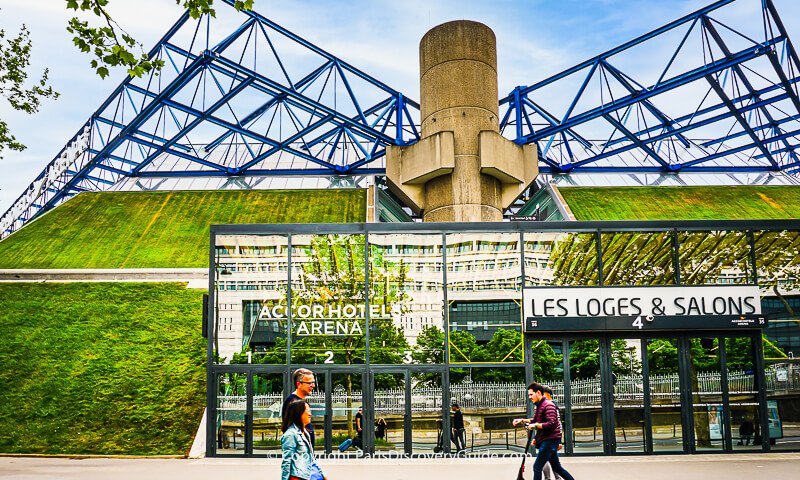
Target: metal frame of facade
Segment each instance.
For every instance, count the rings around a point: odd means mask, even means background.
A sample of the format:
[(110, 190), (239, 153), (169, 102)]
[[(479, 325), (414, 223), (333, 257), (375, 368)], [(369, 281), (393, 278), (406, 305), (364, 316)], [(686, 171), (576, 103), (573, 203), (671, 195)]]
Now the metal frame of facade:
[[(735, 0), (721, 0), (531, 86), (519, 86), (499, 102), (505, 107), (501, 126), (520, 144), (536, 143), (539, 149), (540, 173), (556, 174), (578, 172), (607, 173), (612, 172), (660, 173), (681, 172), (744, 172), (797, 171), (800, 165), (796, 154), (800, 100), (797, 84), (800, 79), (800, 59), (771, 0), (762, 1), (762, 31), (757, 35), (730, 26), (712, 17)], [(645, 48), (661, 64), (661, 69), (644, 72), (626, 71), (616, 65), (626, 63), (625, 54)], [(685, 56), (702, 52), (702, 61), (684, 62)], [(667, 54), (662, 58), (658, 48), (664, 40)], [(563, 92), (566, 102), (554, 98), (553, 92)], [(686, 97), (685, 105), (675, 101), (676, 94)], [(697, 100), (696, 89), (705, 93)]]
[[(369, 254), (369, 234), (439, 234), (445, 246), (447, 233), (519, 233), (521, 243), (525, 233), (560, 232), (582, 232), (599, 234), (622, 232), (673, 232), (671, 246), (676, 267), (673, 285), (681, 286), (677, 232), (746, 231), (752, 259), (755, 253), (754, 231), (800, 231), (800, 220), (749, 220), (745, 221), (638, 221), (580, 222), (420, 223), (391, 224), (307, 224), (212, 225), (209, 258), (209, 305), (216, 305), (216, 255), (217, 237), (225, 235), (286, 235), (289, 248), (289, 281), (291, 285), (291, 235), (326, 234), (350, 234), (365, 235), (365, 259)], [(464, 364), (450, 364), (448, 333), (449, 329), (445, 327), (445, 349), (443, 363), (435, 365), (374, 365), (369, 363), (369, 341), (365, 343), (366, 355), (365, 364), (352, 366), (292, 364), (291, 359), (291, 310), (287, 312), (288, 334), (286, 365), (227, 365), (214, 363), (214, 340), (217, 309), (213, 308), (207, 326), (207, 429), (206, 433), (207, 455), (214, 455), (216, 406), (217, 376), (223, 373), (248, 373), (248, 383), (253, 373), (283, 373), (285, 381), (285, 391), (291, 391), (290, 378), (292, 370), (301, 367), (311, 368), (326, 377), (326, 395), (330, 395), (330, 373), (362, 374), (365, 382), (362, 393), (365, 399), (372, 395), (371, 387), (375, 372), (406, 372), (406, 378), (412, 372), (420, 371), (440, 373), (442, 377), (442, 401), (443, 431), (448, 433), (450, 425), (449, 405), (451, 398), (449, 386), (449, 370)], [(534, 338), (561, 342), (565, 376), (564, 393), (566, 400), (570, 398), (568, 341), (588, 337), (599, 338), (601, 351), (601, 381), (606, 387), (612, 384), (611, 371), (606, 353), (610, 347), (610, 338), (677, 338), (679, 343), (679, 370), (682, 383), (681, 394), (681, 420), (684, 431), (684, 452), (695, 453), (690, 373), (689, 336), (724, 337), (720, 330), (699, 330), (688, 333), (672, 332), (597, 332), (571, 333), (558, 336), (551, 333), (522, 335), (524, 348), (527, 353)], [(756, 356), (756, 387), (759, 393), (759, 414), (763, 439), (762, 451), (770, 451), (764, 376), (764, 363), (760, 331), (740, 331), (736, 336), (751, 336)], [(526, 385), (534, 380), (531, 361), (523, 355), (523, 364), (495, 363), (472, 364), (473, 367), (524, 367)], [(604, 452), (618, 454), (613, 430), (609, 433), (604, 430)], [(572, 433), (571, 402), (567, 400), (565, 407), (564, 431), (568, 439)], [(652, 426), (650, 417), (649, 383), (645, 381), (645, 420), (648, 431)], [(723, 385), (728, 384), (724, 342), (720, 342), (720, 357)], [(652, 438), (648, 432), (643, 451), (634, 454), (655, 454)], [(604, 425), (614, 425), (614, 412), (603, 407)], [(645, 347), (641, 359), (643, 378), (648, 379), (649, 369)], [(730, 430), (730, 400), (726, 394), (723, 399), (727, 424)], [(605, 388), (603, 405), (613, 404), (613, 388)], [(369, 298), (369, 262), (365, 262), (365, 298)], [(370, 426), (374, 420), (373, 411), (366, 408), (364, 422)], [(444, 301), (447, 305), (447, 269), (443, 267)], [(365, 445), (371, 445), (374, 433), (365, 428)], [(753, 276), (747, 279), (758, 285), (756, 264), (753, 260)], [(602, 259), (602, 244), (597, 241), (597, 259)], [(732, 452), (728, 434), (726, 447), (718, 453)], [(444, 307), (444, 325), (449, 325), (448, 309)], [(574, 454), (571, 443), (567, 442), (565, 454)], [(444, 453), (450, 454), (450, 442), (444, 442)], [(602, 279), (602, 264), (599, 260), (596, 267)], [(446, 248), (442, 248), (442, 261), (446, 264)], [(369, 318), (367, 314), (365, 331), (369, 332)], [(406, 395), (409, 395), (410, 382), (406, 381)], [(327, 439), (326, 452), (332, 448)], [(522, 278), (526, 278), (522, 261)], [(252, 411), (252, 403), (248, 402), (248, 411)], [(291, 303), (291, 287), (287, 299)]]
[[(0, 238), (5, 238), (31, 220), (78, 193), (109, 190), (128, 177), (152, 182), (154, 190), (167, 178), (239, 178), (296, 175), (384, 175), (385, 146), (411, 144), (418, 140), (418, 104), (398, 91), (253, 11), (238, 12), (228, 6), (218, 9), (217, 17), (229, 15), (239, 26), (232, 31), (215, 31), (224, 21), (206, 16), (193, 20), (185, 12), (149, 53), (150, 58), (163, 60), (166, 65), (159, 75), (125, 79), (0, 218)], [(795, 153), (800, 129), (800, 60), (771, 0), (761, 2), (761, 21), (733, 28), (713, 17), (734, 0), (722, 0), (531, 86), (516, 88), (499, 102), (504, 111), (501, 128), (519, 144), (536, 143), (539, 153), (540, 173), (596, 172), (639, 173), (713, 172), (717, 173), (799, 171), (800, 163)], [(662, 41), (671, 42), (677, 33), (676, 45), (664, 59), (662, 68), (642, 73), (623, 71), (625, 53), (643, 49), (655, 57)], [(757, 27), (764, 29), (755, 36), (745, 29)]]

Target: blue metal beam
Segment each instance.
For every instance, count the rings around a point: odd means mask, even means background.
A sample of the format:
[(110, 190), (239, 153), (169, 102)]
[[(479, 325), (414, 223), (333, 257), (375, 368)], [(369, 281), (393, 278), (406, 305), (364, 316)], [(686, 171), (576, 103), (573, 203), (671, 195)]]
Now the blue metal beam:
[(717, 60), (705, 66), (697, 68), (686, 73), (665, 81), (658, 85), (650, 87), (635, 95), (630, 95), (585, 112), (568, 119), (557, 126), (545, 128), (536, 133), (522, 137), (522, 142), (529, 143), (555, 135), (565, 130), (620, 109), (640, 102), (704, 77), (710, 74), (722, 71), (736, 64), (753, 59), (765, 54), (768, 49), (783, 39), (772, 39), (763, 45), (741, 51), (729, 58)]
[[(722, 0), (705, 7), (643, 35), (581, 63), (573, 67), (534, 84), (520, 89), (520, 95), (526, 95), (536, 90), (582, 70), (591, 66), (602, 59), (606, 59), (680, 26), (694, 21), (698, 18), (733, 2), (735, 0)], [(513, 93), (500, 100), (500, 106), (513, 100)]]

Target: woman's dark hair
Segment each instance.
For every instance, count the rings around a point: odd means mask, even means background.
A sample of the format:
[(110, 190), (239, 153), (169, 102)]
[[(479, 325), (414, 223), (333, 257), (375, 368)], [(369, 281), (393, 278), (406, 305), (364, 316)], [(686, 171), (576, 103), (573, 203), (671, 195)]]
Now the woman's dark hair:
[(302, 415), (304, 414), (307, 404), (304, 400), (296, 399), (287, 406), (286, 414), (282, 421), (282, 432), (286, 432), (290, 425), (294, 424), (302, 431), (306, 431), (302, 422)]

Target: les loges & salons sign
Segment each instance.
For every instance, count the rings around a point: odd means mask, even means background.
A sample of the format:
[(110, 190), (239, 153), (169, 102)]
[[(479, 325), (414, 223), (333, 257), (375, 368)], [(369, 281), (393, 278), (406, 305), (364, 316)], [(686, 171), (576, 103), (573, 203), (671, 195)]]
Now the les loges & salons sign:
[[(399, 304), (388, 307), (384, 305), (370, 305), (368, 310), (365, 304), (329, 304), (325, 305), (317, 304), (309, 305), (293, 305), (291, 309), (292, 321), (295, 334), (301, 336), (321, 335), (338, 336), (363, 335), (363, 325), (368, 311), (371, 319), (387, 319), (401, 313)], [(275, 320), (286, 321), (288, 310), (286, 305), (276, 304), (278, 305), (265, 305), (261, 308), (258, 320)]]
[(695, 287), (608, 287), (528, 288), (523, 291), (523, 306), (525, 332), (613, 330), (688, 330), (762, 328), (766, 326), (767, 320), (761, 313), (760, 293), (757, 286), (699, 286)]

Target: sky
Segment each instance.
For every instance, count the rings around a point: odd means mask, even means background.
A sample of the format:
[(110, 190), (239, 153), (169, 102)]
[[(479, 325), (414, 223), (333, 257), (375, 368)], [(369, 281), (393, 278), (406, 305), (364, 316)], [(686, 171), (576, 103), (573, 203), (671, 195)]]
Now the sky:
[[(255, 11), (414, 99), (419, 99), (418, 42), (429, 28), (450, 20), (465, 19), (480, 21), (493, 29), (497, 37), (500, 95), (504, 96), (516, 86), (532, 84), (711, 3), (707, 1), (671, 0), (481, 0), (360, 0), (356, 1), (254, 0)], [(119, 68), (103, 81), (89, 66), (91, 58), (74, 47), (65, 26), (74, 12), (67, 10), (65, 0), (0, 0), (0, 28), (12, 36), (24, 24), (30, 29), (33, 46), (30, 79), (38, 79), (44, 69), (49, 68), (50, 84), (62, 95), (56, 100), (45, 100), (37, 114), (30, 116), (14, 110), (0, 98), (0, 118), (7, 122), (13, 134), (29, 148), (22, 152), (5, 151), (0, 163), (0, 214), (6, 211), (23, 190), (53, 158), (125, 76), (125, 72)], [(119, 24), (149, 50), (177, 19), (182, 12), (174, 0), (110, 0), (110, 11)], [(800, 43), (800, 3), (796, 0), (773, 0), (791, 38)], [(760, 25), (760, 18), (753, 15), (762, 0), (739, 0), (726, 9), (735, 25)], [(648, 51), (634, 53), (629, 62), (647, 64)], [(230, 8), (217, 0), (217, 9)]]

